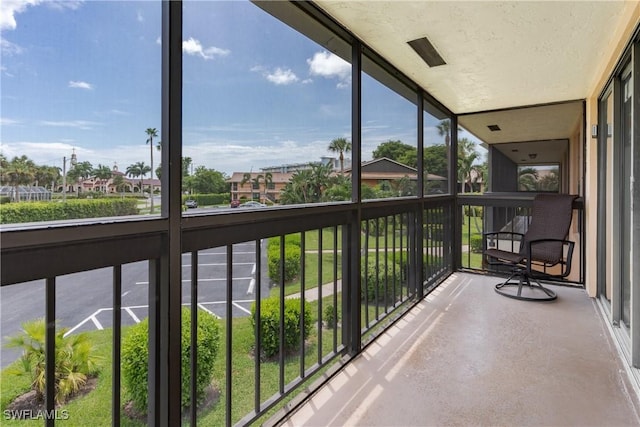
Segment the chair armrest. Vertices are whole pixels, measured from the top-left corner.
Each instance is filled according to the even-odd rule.
[[[538,239],[532,240],[527,242],[526,254],[531,254],[531,249],[533,245],[541,243],[550,243],[554,242],[561,243],[565,246],[568,246],[567,256],[564,262],[560,259],[560,264],[566,265],[560,277],[565,277],[569,275],[571,270],[571,266],[572,258],[575,242],[563,239],[555,239],[549,238],[547,239]],[[527,263],[527,270],[531,272],[531,263],[532,261],[531,256],[527,255],[526,261]]]

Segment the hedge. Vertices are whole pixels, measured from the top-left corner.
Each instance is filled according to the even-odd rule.
[[[73,219],[107,217],[130,215],[137,215],[139,212],[137,208],[137,201],[129,199],[89,199],[87,200],[69,200],[65,202],[52,201],[50,202],[24,202],[4,204],[0,204],[0,223],[5,224],[62,220]]]
[[[301,239],[300,234],[290,234],[285,236],[284,261],[284,282],[287,283],[291,281],[299,275],[301,266]],[[268,273],[271,280],[276,283],[281,283],[280,241],[280,237],[273,237],[268,240],[267,247]]]
[[[230,203],[230,193],[215,193],[211,194],[204,194],[182,195],[182,203],[183,205],[187,199],[195,200],[201,206],[217,205],[228,204]]]
[[[361,292],[361,297],[364,301],[366,293],[367,301],[374,302],[378,301],[381,302],[385,301],[385,295],[388,301],[391,297],[392,299],[394,282],[398,289],[402,284],[402,272],[403,268],[399,263],[395,263],[395,269],[393,261],[390,256],[385,266],[385,259],[379,259],[376,267],[376,257],[369,257],[367,263],[362,257],[361,268],[361,281],[362,285]]]
[[[125,386],[127,395],[132,401],[135,408],[142,412],[146,412],[148,401],[148,364],[149,360],[148,341],[148,317],[141,322],[131,327],[122,342],[122,379]],[[197,367],[196,390],[198,404],[204,400],[206,389],[212,382],[213,376],[214,362],[218,353],[220,342],[220,333],[217,319],[203,310],[198,310],[197,350]],[[191,375],[190,362],[190,350],[191,310],[187,308],[182,308],[182,317],[181,360],[182,372],[182,383],[181,404],[183,409],[190,406],[190,379]]]
[[[262,300],[260,304],[260,324],[261,346],[262,352],[266,358],[271,358],[279,353],[280,319],[280,306],[281,300],[277,297],[270,297]],[[300,347],[301,327],[301,300],[298,298],[284,299],[284,348],[285,352],[295,350]],[[311,311],[309,303],[305,301],[303,326],[304,324],[303,338],[306,339],[310,333],[313,320],[310,315]],[[251,307],[251,314],[250,319],[252,327],[255,331],[256,313],[255,301]]]

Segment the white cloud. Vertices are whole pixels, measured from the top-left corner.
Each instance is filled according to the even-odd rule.
[[[0,51],[1,51],[3,55],[11,56],[13,55],[20,54],[24,51],[21,47],[14,43],[10,42],[4,38],[0,37]]]
[[[320,76],[326,78],[338,78],[337,88],[349,87],[351,80],[351,64],[345,61],[341,58],[327,51],[316,52],[313,57],[307,60],[309,67],[309,73],[313,76]]]
[[[91,90],[93,89],[93,85],[89,83],[82,81],[69,81],[68,87],[73,88],[75,88],[87,90]]]
[[[4,117],[0,117],[0,125],[5,126],[20,124],[21,122],[17,120],[11,119]]]
[[[182,45],[184,53],[195,56],[200,56],[206,60],[214,59],[216,57],[226,56],[230,54],[229,50],[219,48],[212,46],[207,48],[203,48],[202,44],[196,39],[192,37],[185,41],[184,40]]]
[[[288,69],[283,69],[278,67],[272,72],[266,74],[266,78],[271,82],[277,85],[288,85],[297,82],[299,79],[292,70]]]
[[[253,72],[258,72],[262,74],[267,80],[277,85],[288,85],[299,81],[299,79],[294,72],[290,69],[286,69],[279,67],[272,71],[269,70],[262,66],[254,66],[249,70]],[[306,80],[301,83],[309,83]]]
[[[16,15],[26,11],[28,7],[35,6],[39,4],[45,4],[49,7],[58,10],[70,9],[75,10],[79,8],[83,1],[75,0],[51,0],[44,2],[41,0],[2,0],[0,3],[0,30],[14,30],[17,26]]]
[[[162,44],[162,40],[161,36],[158,36],[156,40],[156,44],[160,45]]]
[[[101,126],[102,124],[97,122],[81,120],[75,120],[71,121],[43,121],[39,122],[40,125],[58,127],[68,127],[80,129],[85,130],[92,130],[96,126]]]
[[[36,5],[41,2],[39,0],[3,0],[0,4],[0,30],[14,30],[17,26],[17,22],[15,16],[16,15],[25,11],[28,7]]]

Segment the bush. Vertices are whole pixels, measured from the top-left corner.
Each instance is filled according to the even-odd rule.
[[[324,310],[323,320],[326,328],[331,329],[335,329],[339,321],[340,315],[339,311],[334,311],[334,305],[327,305]]]
[[[293,280],[300,273],[301,261],[300,235],[295,234],[286,236],[285,237],[284,260],[284,282],[287,283]],[[267,245],[268,272],[269,276],[273,282],[280,283],[281,279],[280,272],[281,274],[280,247],[280,238],[270,238]]]
[[[482,235],[471,235],[469,238],[469,243],[471,252],[477,253],[481,253],[483,248],[483,239],[484,239]]]
[[[5,224],[73,219],[107,217],[138,214],[137,201],[128,199],[88,199],[86,200],[68,200],[64,202],[53,201],[49,202],[24,202],[4,204],[0,204],[0,223]]]
[[[210,194],[204,194],[182,195],[182,205],[188,199],[196,200],[197,204],[203,206],[218,205],[225,204],[229,204],[230,198],[230,193],[214,193]]]
[[[61,404],[65,402],[67,398],[78,392],[86,382],[88,377],[96,375],[97,371],[96,363],[98,359],[93,353],[93,345],[85,333],[75,334],[64,337],[69,328],[56,328],[55,341],[56,345],[55,358],[55,397],[56,403]],[[7,373],[17,375],[29,374],[31,378],[31,388],[36,392],[36,396],[39,401],[43,401],[46,386],[45,365],[45,345],[46,327],[44,319],[38,319],[33,321],[22,323],[23,333],[9,339],[8,347],[22,348],[21,365],[15,368],[10,368]]]
[[[148,399],[148,318],[130,328],[122,344],[122,379],[128,394],[136,409],[142,412],[146,412]],[[204,400],[206,388],[212,383],[214,363],[218,352],[220,341],[220,335],[218,322],[214,317],[204,311],[198,310],[197,350],[197,377],[196,381],[197,405]],[[182,337],[181,348],[182,386],[181,403],[183,409],[190,406],[190,383],[191,379],[190,360],[190,353],[191,310],[187,308],[182,308]]]
[[[271,358],[279,353],[280,303],[281,300],[277,297],[269,297],[261,301],[260,325],[261,337],[261,348],[263,353],[267,358]],[[300,345],[301,300],[296,298],[284,300],[284,346],[285,352],[298,349]],[[309,303],[305,301],[304,312],[304,340],[309,336],[313,322],[310,313],[311,312]],[[250,320],[255,331],[256,314],[256,307],[254,302],[251,308],[251,313]]]
[[[11,198],[8,196],[1,196],[0,199],[0,204],[4,204],[9,203],[11,202]]]
[[[377,301],[381,302],[385,301],[385,297],[390,298],[393,294],[393,286],[395,282],[397,288],[402,285],[402,266],[395,262],[395,275],[394,272],[394,263],[390,257],[385,265],[384,259],[378,260],[378,269],[376,269],[376,259],[369,257],[367,265],[362,258],[361,269],[361,281],[362,285],[361,294],[361,298],[365,300],[365,292],[368,301],[376,302],[376,288],[377,290]]]

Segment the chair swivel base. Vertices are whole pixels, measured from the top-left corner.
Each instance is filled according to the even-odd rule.
[[[523,272],[516,272],[509,277],[505,282],[495,285],[495,291],[499,294],[511,298],[529,301],[552,301],[557,298],[557,294],[553,291],[541,285],[535,278],[533,279],[535,283],[532,283],[529,276]],[[510,280],[516,277],[517,275],[519,279],[518,282],[510,282]]]

